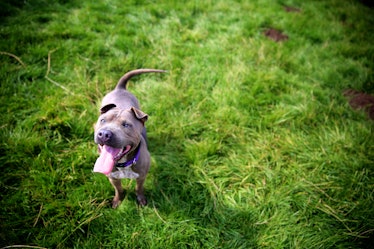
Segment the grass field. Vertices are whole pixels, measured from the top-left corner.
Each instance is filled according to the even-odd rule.
[[[374,145],[373,124],[364,111],[352,110],[343,94],[344,89],[352,89],[370,94],[374,94],[374,10],[357,0],[277,0],[141,1],[97,0],[75,1],[20,0],[10,2],[1,0],[0,49],[1,104],[0,155],[0,247],[65,248],[370,248],[374,240]],[[139,99],[143,111],[149,114],[147,128],[152,164],[145,186],[149,204],[142,209],[137,206],[134,191],[135,181],[124,180],[125,199],[117,210],[111,209],[110,204],[114,191],[105,176],[91,172],[97,156],[97,148],[93,141],[93,125],[97,119],[99,102],[125,72],[139,68],[153,68],[169,70],[167,74],[148,74],[132,79],[128,87]],[[276,42],[265,35],[267,29],[277,29],[289,38]],[[287,12],[285,6],[294,7]]]

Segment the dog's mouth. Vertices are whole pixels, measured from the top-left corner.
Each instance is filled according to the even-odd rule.
[[[131,150],[131,145],[128,145],[122,148],[116,148],[106,145],[99,145],[100,151],[100,155],[98,159],[96,161],[93,172],[98,172],[107,175],[112,171],[114,166],[117,162],[119,160]]]

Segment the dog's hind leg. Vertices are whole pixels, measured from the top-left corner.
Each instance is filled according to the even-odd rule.
[[[109,178],[110,182],[114,188],[115,190],[115,195],[112,202],[112,208],[117,208],[122,200],[123,200],[124,196],[124,194],[123,196],[124,191],[122,187],[121,181],[122,180],[118,179]]]

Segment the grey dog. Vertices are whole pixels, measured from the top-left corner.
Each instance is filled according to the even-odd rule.
[[[114,90],[108,93],[103,99],[101,104],[100,113],[101,113],[95,126],[94,140],[98,145],[100,155],[95,164],[94,168],[94,172],[99,172],[105,174],[109,179],[115,190],[115,195],[112,202],[112,207],[117,208],[123,198],[123,190],[121,182],[121,178],[132,178],[136,179],[136,194],[139,205],[143,206],[147,204],[147,200],[144,194],[144,189],[143,185],[150,167],[150,156],[147,146],[146,130],[144,125],[148,118],[148,115],[140,110],[139,103],[135,96],[126,90],[126,86],[129,79],[136,75],[144,73],[159,73],[167,71],[154,69],[138,69],[129,72],[121,77]]]

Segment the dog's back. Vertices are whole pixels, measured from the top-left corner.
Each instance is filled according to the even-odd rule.
[[[139,108],[139,103],[135,96],[125,89],[127,89],[127,82],[134,76],[145,73],[162,73],[167,71],[162,70],[152,69],[139,69],[133,70],[128,72],[120,78],[114,90],[110,92],[104,97],[102,101],[101,108],[110,105],[114,105],[119,108],[124,110],[129,109],[132,107]]]

